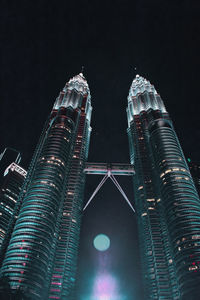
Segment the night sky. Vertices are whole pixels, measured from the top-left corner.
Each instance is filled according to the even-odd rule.
[[[71,77],[81,72],[82,65],[91,91],[93,111],[92,118],[92,132],[89,156],[89,162],[129,162],[128,138],[126,133],[127,123],[126,115],[127,97],[131,82],[137,73],[147,78],[153,83],[163,99],[172,119],[185,154],[193,160],[200,161],[199,155],[200,143],[199,105],[200,27],[200,2],[188,0],[163,1],[159,0],[105,1],[39,1],[16,1],[0,0],[0,47],[1,51],[0,76],[0,151],[9,146],[20,150],[23,158],[22,165],[27,168],[46,119],[60,90]],[[101,272],[110,278],[114,296],[111,300],[143,300],[138,248],[138,242],[135,216],[113,184],[108,181],[84,213],[81,240],[78,277],[77,300],[90,300],[95,286],[95,281]],[[111,238],[111,248],[104,253],[97,252],[92,245],[93,239],[99,233],[105,233]],[[101,178],[88,176],[85,192],[85,202],[89,197]],[[129,198],[133,201],[131,178],[118,178]]]

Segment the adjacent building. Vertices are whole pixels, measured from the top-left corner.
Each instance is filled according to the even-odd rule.
[[[10,235],[8,234],[12,232],[12,227],[14,223],[17,216],[18,204],[17,200],[21,191],[23,183],[27,173],[25,169],[13,162],[6,169],[4,173],[4,180],[2,186],[0,190],[0,256],[1,260],[4,252],[5,251],[1,248],[5,248],[9,240]]]
[[[70,79],[60,93],[46,122],[31,162],[24,184],[25,193],[20,195],[19,200],[21,207],[10,241],[1,270],[1,276],[8,278],[12,289],[22,289],[32,299],[72,299],[76,272],[80,227],[82,211],[85,176],[83,172],[88,153],[89,142],[91,129],[90,125],[91,111],[90,93],[88,85],[82,73]]]
[[[129,139],[131,163],[134,164],[136,174],[133,181],[134,191],[135,205],[137,216],[141,258],[144,279],[145,299],[198,299],[200,291],[200,201],[185,158],[171,120],[162,100],[152,84],[141,76],[137,75],[133,81],[129,92],[127,113],[128,115],[128,135]]]
[[[10,147],[6,147],[0,154],[0,185],[1,187],[4,182],[4,172],[7,167],[14,162],[15,163],[18,165],[20,164],[21,159],[21,155],[19,151],[15,149]]]

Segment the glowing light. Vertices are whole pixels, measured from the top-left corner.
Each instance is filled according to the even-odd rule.
[[[116,296],[116,291],[117,287],[116,284],[116,280],[109,274],[105,273],[103,274],[99,274],[96,279],[95,281],[94,290],[94,298],[96,299],[107,300],[112,299],[113,296]]]
[[[106,251],[110,246],[110,239],[108,238],[109,237],[103,234],[100,234],[96,236],[93,242],[95,248],[99,251]]]
[[[123,296],[120,292],[119,290],[118,281],[116,277],[112,274],[106,271],[102,271],[98,273],[94,281],[93,290],[92,296],[88,298],[84,298],[81,300],[127,300],[127,297]]]

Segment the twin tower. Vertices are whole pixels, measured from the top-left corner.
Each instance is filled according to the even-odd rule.
[[[77,261],[85,179],[85,170],[88,154],[91,129],[90,124],[92,110],[89,87],[82,73],[69,80],[60,93],[46,122],[28,170],[27,175],[8,228],[7,237],[8,242],[2,251],[1,277],[7,278],[13,291],[22,290],[30,300],[42,300],[53,299],[70,300],[75,298],[73,293],[76,280]],[[177,137],[171,120],[159,95],[149,81],[138,75],[133,81],[129,91],[127,112],[128,118],[128,132],[130,152],[130,160],[135,170],[133,177],[134,195],[131,201],[135,206],[138,229],[145,295],[145,300],[154,299],[162,299],[166,300],[177,299],[185,300],[192,299],[199,299],[200,287],[200,201],[182,150]]]

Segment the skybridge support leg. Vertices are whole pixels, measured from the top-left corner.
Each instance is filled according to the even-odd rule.
[[[108,175],[106,174],[101,181],[95,190],[86,204],[83,209],[83,212],[85,210],[92,200],[103,185],[106,181],[108,179]]]
[[[118,182],[116,178],[112,175],[110,177],[113,182],[120,192],[128,204],[129,206],[133,211],[135,214],[135,210],[127,197],[125,193]]]
[[[119,183],[115,177],[112,173],[110,169],[109,168],[106,174],[100,182],[96,189],[95,190],[86,204],[83,209],[83,211],[87,208],[90,203],[100,189],[109,177],[111,179],[114,184],[120,192],[134,213],[135,213],[135,211],[134,207],[133,207],[125,193]]]

